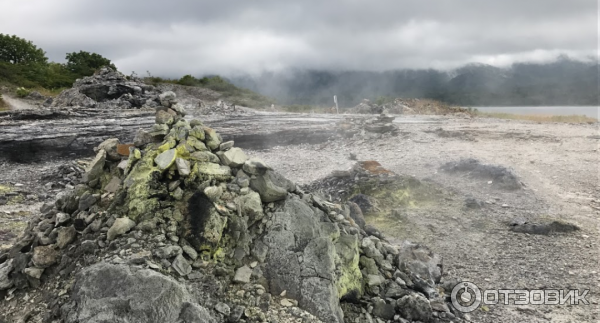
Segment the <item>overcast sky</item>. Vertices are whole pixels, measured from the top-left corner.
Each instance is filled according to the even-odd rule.
[[[291,67],[324,69],[383,70],[406,68],[435,68],[448,69],[472,62],[504,66],[516,61],[548,61],[563,53],[575,58],[598,57],[598,5],[596,0],[340,0],[269,1],[249,0],[232,1],[169,0],[0,0],[0,33],[14,34],[32,41],[47,52],[52,61],[63,62],[65,53],[83,50],[99,53],[112,60],[119,69],[126,73],[134,71],[143,76],[148,69],[153,75],[178,76],[185,74],[201,75],[215,73],[229,75],[233,73],[283,69]]]

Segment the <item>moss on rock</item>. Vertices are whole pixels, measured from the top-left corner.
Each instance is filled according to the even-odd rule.
[[[337,253],[337,260],[339,263],[339,274],[335,283],[340,299],[357,299],[363,294],[363,278],[359,266],[360,255],[357,235],[341,235],[335,243],[335,249]]]

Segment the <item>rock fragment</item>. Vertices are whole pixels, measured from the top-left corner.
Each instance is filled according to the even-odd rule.
[[[158,155],[154,160],[154,161],[159,169],[163,171],[171,167],[175,162],[177,154],[175,149],[170,149]]]
[[[9,288],[13,286],[14,282],[10,279],[9,275],[13,269],[14,268],[13,263],[14,260],[11,259],[1,264],[0,265],[0,290],[4,290]]]
[[[39,246],[34,248],[32,260],[35,266],[41,268],[45,268],[49,267],[53,265],[57,262],[58,254],[58,250],[57,252],[52,244],[48,246]]]
[[[188,261],[180,254],[181,255],[176,256],[173,262],[172,261],[172,266],[178,274],[182,276],[186,276],[191,273],[192,269],[192,268]]]
[[[249,283],[252,273],[252,269],[245,265],[236,270],[236,272],[233,281],[237,283]]]
[[[96,156],[89,164],[86,168],[82,178],[83,183],[88,183],[98,179],[101,174],[102,174],[106,159],[107,154],[105,150],[102,149],[98,151]]]
[[[107,240],[110,241],[114,240],[117,237],[126,233],[130,230],[135,227],[136,223],[132,220],[128,218],[124,217],[122,218],[117,218],[113,224],[110,228],[107,233]]]
[[[243,165],[248,158],[247,157],[243,151],[239,148],[235,147],[228,150],[224,152],[221,159],[223,163],[227,166],[232,167],[239,167]]]

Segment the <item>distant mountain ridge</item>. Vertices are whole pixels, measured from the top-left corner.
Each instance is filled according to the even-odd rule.
[[[332,98],[336,94],[341,105],[347,107],[356,105],[364,98],[374,99],[382,97],[430,98],[462,106],[503,106],[574,105],[598,105],[598,63],[577,61],[561,56],[555,61],[547,64],[527,63],[516,63],[508,68],[500,68],[483,64],[472,64],[450,71],[441,71],[432,69],[416,70],[399,70],[380,72],[358,71],[328,71],[295,69],[277,73],[264,73],[258,76],[237,76],[230,79],[235,85],[249,89],[274,98],[285,104],[304,104],[333,105]]]

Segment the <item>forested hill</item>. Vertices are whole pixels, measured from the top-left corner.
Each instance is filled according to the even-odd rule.
[[[368,72],[354,71],[336,72],[312,70],[291,70],[280,73],[264,73],[257,77],[250,76],[235,77],[230,80],[238,86],[246,88],[277,99],[280,103],[293,104],[307,104],[332,105],[332,95],[337,95],[342,106],[353,106],[365,98],[374,99],[383,97],[430,98],[464,106],[571,105],[598,105],[598,63],[576,61],[561,56],[555,62],[546,64],[522,63],[515,64],[508,68],[501,68],[480,64],[472,64],[452,71],[424,70],[401,70],[382,72]]]

